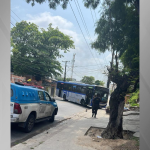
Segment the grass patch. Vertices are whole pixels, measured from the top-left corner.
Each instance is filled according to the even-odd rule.
[[[38,143],[41,144],[44,142],[44,141],[40,142]]]
[[[131,140],[135,140],[136,142],[136,146],[137,146],[141,145],[139,143],[139,138],[137,137],[132,137]]]

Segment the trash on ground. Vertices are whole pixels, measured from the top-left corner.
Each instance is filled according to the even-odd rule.
[[[97,136],[97,138],[103,138],[101,136]]]

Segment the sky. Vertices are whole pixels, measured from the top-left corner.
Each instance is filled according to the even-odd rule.
[[[77,81],[81,80],[83,76],[93,76],[96,80],[100,80],[105,82],[106,87],[107,77],[104,73],[106,70],[106,66],[110,64],[111,58],[111,52],[100,53],[96,50],[91,48],[90,45],[97,37],[95,33],[96,22],[100,17],[101,13],[100,13],[102,9],[100,5],[96,10],[89,9],[84,7],[84,4],[82,0],[75,0],[71,1],[72,10],[69,4],[67,9],[63,10],[59,5],[55,10],[49,8],[47,1],[42,4],[35,3],[35,6],[32,7],[30,2],[29,4],[24,0],[11,0],[11,27],[17,23],[15,22],[19,22],[23,20],[29,22],[33,22],[41,28],[47,29],[48,25],[51,23],[54,28],[58,27],[60,31],[67,35],[71,36],[73,41],[74,41],[75,49],[70,49],[70,52],[65,53],[61,52],[64,57],[58,59],[64,69],[65,63],[62,61],[68,61],[66,70],[66,77],[70,79],[71,75],[73,54],[75,54],[75,59],[73,72],[73,76]],[[79,12],[79,7],[76,7],[76,3],[80,8],[85,21],[84,25],[82,21]],[[87,31],[85,27],[89,30]]]

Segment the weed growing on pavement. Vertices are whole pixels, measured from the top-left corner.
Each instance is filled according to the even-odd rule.
[[[39,141],[39,145],[43,143],[44,141],[40,142]]]

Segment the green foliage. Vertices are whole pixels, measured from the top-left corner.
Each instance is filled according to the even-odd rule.
[[[62,74],[62,68],[57,58],[62,57],[62,55],[60,55],[60,50],[62,50],[65,52],[69,51],[69,48],[74,48],[74,43],[69,36],[64,34],[57,28],[56,29],[52,28],[52,24],[50,24],[46,31],[43,29],[39,30],[38,26],[33,23],[27,23],[26,21],[22,21],[22,22],[16,24],[16,27],[13,27],[11,31],[11,35],[12,41],[11,39],[12,53],[12,59],[11,59],[13,67],[14,73],[18,75],[27,75],[27,74],[35,76],[37,80],[39,80],[43,77],[49,76],[52,77],[52,75],[56,76],[60,75],[61,72]]]
[[[69,1],[70,0],[48,0],[49,4],[49,7],[53,9],[57,9],[56,8],[58,5],[62,5],[60,6],[64,9],[66,9],[67,5]],[[45,2],[47,1],[45,0],[26,0],[27,3],[30,3],[31,1],[31,5],[34,6],[36,1],[38,3],[41,4]]]
[[[110,49],[110,45],[114,53],[114,61],[110,70],[109,68],[109,74],[110,80],[116,83],[118,87],[122,85],[122,83],[126,81],[128,84],[124,90],[128,88],[129,85],[133,85],[135,86],[134,91],[139,80],[139,17],[138,8],[135,2],[139,2],[137,1],[122,1],[118,0],[112,1],[107,0],[109,1],[104,1],[103,6],[103,10],[102,15],[98,22],[95,31],[96,35],[97,33],[97,38],[95,42],[92,43],[92,48],[95,48],[99,53],[103,53]],[[122,68],[118,68],[118,58],[122,62],[123,66]],[[92,5],[89,2],[89,6]]]
[[[139,89],[135,91],[137,92],[132,93],[132,94],[129,100],[129,104],[132,106],[139,106],[139,104],[137,104],[137,100],[139,97],[139,90]]]
[[[96,80],[95,83],[95,85],[99,85],[104,86],[105,82],[98,80]]]
[[[92,76],[86,76],[82,77],[81,83],[82,82],[86,84],[92,84],[90,85],[94,84],[95,78]]]
[[[64,78],[59,76],[55,78],[57,79],[56,80],[60,81],[64,81]],[[69,81],[71,81],[71,78],[66,78],[67,83]]]

